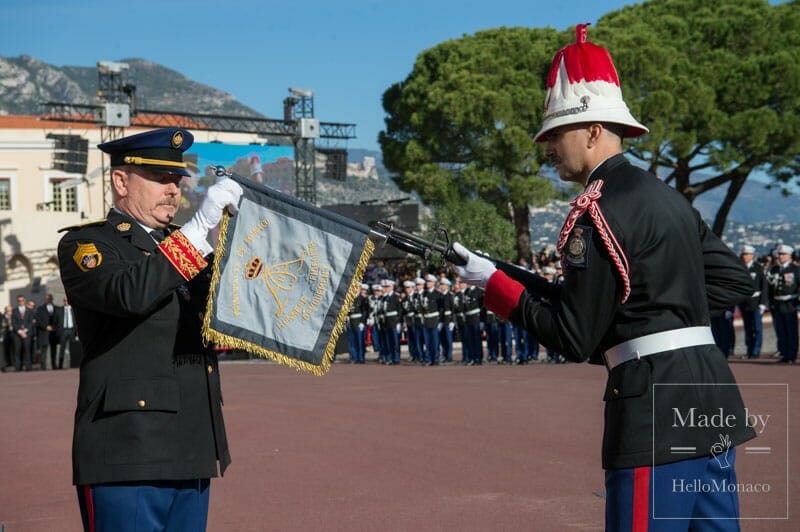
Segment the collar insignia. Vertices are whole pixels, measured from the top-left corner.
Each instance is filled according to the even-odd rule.
[[[119,223],[116,227],[117,231],[124,232],[130,231],[131,225],[129,222],[121,222],[123,223]]]

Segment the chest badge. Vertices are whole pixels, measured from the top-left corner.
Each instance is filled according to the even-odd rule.
[[[102,255],[96,247],[94,243],[88,243],[86,244],[79,244],[73,256],[73,260],[81,271],[86,272],[99,266],[102,262]]]

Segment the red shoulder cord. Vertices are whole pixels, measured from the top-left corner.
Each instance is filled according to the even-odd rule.
[[[627,258],[619,243],[613,233],[599,206],[598,202],[602,195],[601,190],[604,182],[601,178],[589,184],[585,191],[574,199],[570,204],[573,208],[566,219],[560,232],[557,247],[559,254],[563,256],[563,250],[566,246],[567,240],[577,220],[588,210],[592,220],[605,247],[620,276],[624,286],[624,292],[620,303],[625,303],[630,295],[631,289],[629,274],[629,266]]]

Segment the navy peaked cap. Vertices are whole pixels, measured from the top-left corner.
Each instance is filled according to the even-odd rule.
[[[187,165],[183,160],[183,154],[193,143],[193,135],[188,131],[182,128],[173,127],[153,130],[137,134],[97,145],[100,150],[110,155],[111,167],[129,165],[141,166],[156,171],[187,176],[191,175],[187,169]]]

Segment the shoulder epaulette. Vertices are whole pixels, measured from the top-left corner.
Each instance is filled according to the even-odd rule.
[[[101,225],[106,222],[106,218],[102,218],[104,219],[95,220],[69,226],[64,227],[57,230],[58,233],[66,231],[73,230],[90,226]]]

